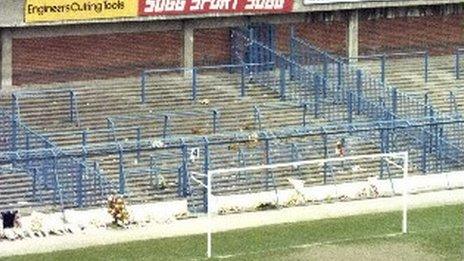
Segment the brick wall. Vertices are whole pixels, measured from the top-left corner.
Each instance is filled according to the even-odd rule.
[[[15,85],[114,77],[121,77],[139,74],[143,68],[181,67],[182,35],[181,31],[143,33],[77,36],[20,39],[13,39],[13,81]],[[448,54],[453,52],[457,46],[464,46],[464,15],[439,15],[435,14],[424,17],[409,17],[370,19],[361,16],[359,27],[360,54],[387,52],[419,50],[429,49],[432,54]],[[346,56],[346,32],[347,22],[343,19],[328,21],[316,19],[304,23],[294,24],[298,35],[324,50]],[[198,29],[194,31],[194,65],[226,64],[230,62],[230,30],[226,28]],[[289,52],[290,24],[276,25],[276,44],[279,51]]]
[[[197,66],[209,65],[228,64],[230,63],[230,30],[227,28],[219,28],[215,29],[198,29],[194,31],[194,65]]]
[[[359,42],[360,54],[405,51],[418,51],[429,50],[432,55],[443,54],[451,54],[456,48],[464,43],[464,15],[432,15],[425,17],[403,17],[390,19],[384,18],[376,20],[361,19],[359,26]]]
[[[445,54],[452,54],[456,48],[464,46],[464,15],[441,15],[437,14],[420,17],[401,17],[389,19],[385,18],[374,19],[360,18],[359,27],[359,42],[360,54],[367,54],[387,52],[412,51],[417,51],[430,50],[432,55]],[[346,55],[346,35],[347,21],[331,21],[329,22],[319,21],[294,24],[297,29],[297,35],[307,40],[316,46],[324,50],[341,55]],[[276,25],[277,35],[277,47],[280,51],[289,52],[289,45],[290,29],[291,25],[288,24]]]
[[[332,21],[328,22],[320,21],[316,21],[312,22],[294,24],[297,36],[307,40],[316,46],[324,50],[341,55],[345,55],[346,51],[346,22],[342,21]],[[287,24],[276,26],[277,40],[277,47],[279,51],[288,52],[289,50],[289,42],[291,25]]]
[[[143,68],[179,67],[181,63],[182,44],[180,31],[172,31],[168,32],[155,32],[145,33],[74,36],[39,38],[13,39],[13,81],[15,85],[34,83],[42,83],[102,78],[131,76],[139,74]]]

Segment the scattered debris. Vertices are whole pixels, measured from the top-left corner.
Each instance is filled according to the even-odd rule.
[[[205,105],[209,105],[210,102],[209,99],[203,99],[199,101],[200,104]]]
[[[163,141],[155,139],[156,140],[153,140],[151,144],[152,148],[163,148],[165,146],[163,142]]]
[[[277,209],[277,207],[276,203],[272,202],[264,202],[260,203],[254,208],[258,211],[268,210],[273,209]]]

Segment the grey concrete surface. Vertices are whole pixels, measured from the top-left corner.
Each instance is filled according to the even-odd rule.
[[[11,30],[5,29],[0,30],[0,42],[1,46],[0,61],[0,89],[7,88],[12,86],[12,48],[12,35]]]

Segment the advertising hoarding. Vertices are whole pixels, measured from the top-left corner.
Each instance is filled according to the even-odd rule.
[[[26,0],[25,4],[24,17],[26,23],[54,21],[79,20],[105,19],[127,17],[136,17],[138,10],[138,0]]]

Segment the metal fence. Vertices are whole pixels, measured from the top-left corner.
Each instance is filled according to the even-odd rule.
[[[10,164],[12,172],[24,173],[32,177],[32,195],[29,196],[32,202],[38,202],[42,204],[56,204],[62,207],[68,206],[76,206],[80,207],[99,204],[109,190],[111,186],[99,172],[98,164],[94,165],[78,157],[72,157],[58,147],[46,137],[32,130],[26,125],[20,121],[17,110],[13,110],[12,116],[3,109],[0,112],[2,124],[2,143],[0,155],[0,161],[3,165]],[[48,194],[53,195],[45,200],[43,195]]]
[[[107,193],[116,189],[134,202],[182,197],[188,197],[193,210],[204,210],[207,206],[205,190],[191,182],[191,172],[206,173],[214,169],[333,157],[335,144],[343,139],[349,155],[410,150],[412,172],[425,173],[462,169],[462,116],[441,114],[425,100],[418,100],[385,83],[385,79],[379,79],[317,48],[293,35],[290,55],[284,55],[254,38],[254,34],[244,29],[237,29],[232,32],[233,65],[228,65],[156,70],[146,70],[141,74],[140,91],[140,103],[146,106],[159,105],[162,109],[165,98],[175,101],[181,109],[160,111],[149,114],[107,116],[107,129],[87,131],[63,131],[54,133],[59,136],[76,136],[76,143],[61,148],[43,134],[32,130],[23,120],[21,99],[32,97],[39,99],[43,93],[13,95],[12,112],[1,111],[1,133],[0,159],[3,165],[11,164],[14,171],[23,172],[32,177],[33,200],[47,204],[59,204],[63,207],[81,207],[100,204]],[[286,178],[294,176],[306,180],[308,184],[328,184],[336,179],[349,180],[364,179],[373,173],[379,173],[380,178],[391,176],[385,160],[356,162],[356,168],[349,167],[342,169],[327,164],[311,169],[294,169],[289,172],[241,173],[215,178],[213,185],[215,193],[221,194],[268,190],[290,186]],[[213,88],[224,83],[233,87],[225,92],[232,101],[246,97],[255,88],[270,90],[277,98],[273,102],[253,104],[249,111],[234,111],[230,117],[222,115],[221,110],[203,100],[215,98],[221,104],[220,90]],[[70,122],[79,121],[76,98],[72,90],[58,91],[63,109],[60,113]],[[246,129],[238,126],[226,127],[228,117],[241,119],[243,115],[252,120],[252,128]],[[203,127],[207,132],[187,130],[187,126]],[[187,125],[186,121],[195,121],[197,125]],[[155,88],[161,84],[172,88]],[[296,115],[292,122],[290,112]],[[165,90],[172,89],[167,93],[159,93]]]

